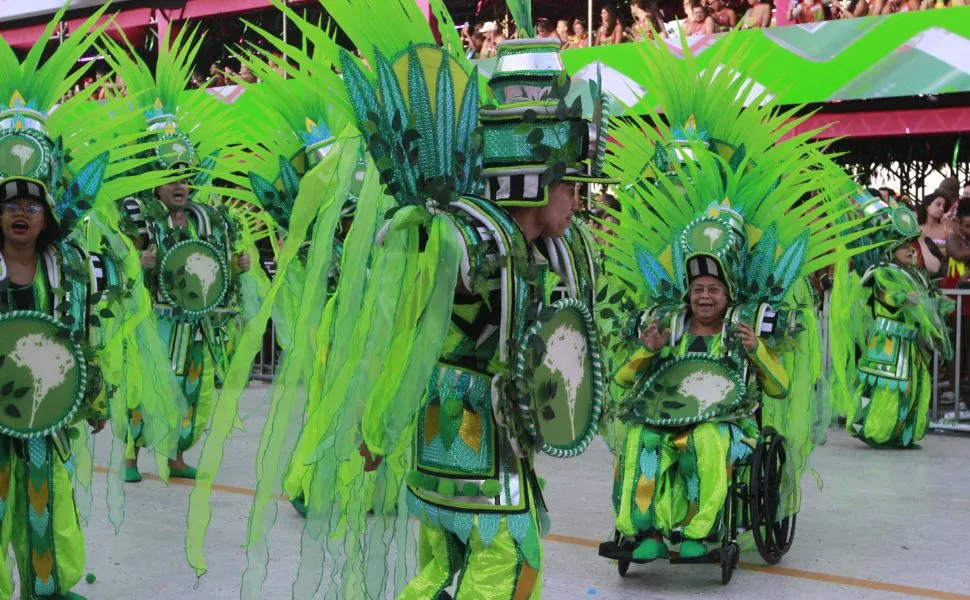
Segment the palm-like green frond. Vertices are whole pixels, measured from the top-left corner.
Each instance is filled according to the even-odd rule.
[[[27,106],[45,114],[59,102],[66,93],[86,74],[90,64],[77,68],[78,60],[91,48],[97,37],[107,26],[109,21],[97,25],[107,9],[107,4],[87,19],[48,56],[44,57],[51,36],[63,18],[67,5],[57,12],[21,63],[7,43],[0,43],[0,102],[7,106],[15,93],[19,93]]]
[[[741,63],[750,52],[738,37],[730,34],[708,65],[720,65],[702,71],[683,40],[684,59],[676,57],[664,43],[641,45],[642,65],[638,66],[645,81],[663,81],[663,85],[650,90],[650,100],[642,115],[614,123],[611,133],[618,144],[607,160],[607,170],[625,183],[618,194],[623,210],[606,252],[617,262],[617,275],[630,286],[646,290],[653,298],[658,298],[658,264],[677,282],[682,279],[681,257],[676,256],[677,244],[670,245],[684,227],[714,203],[726,202],[745,219],[751,251],[747,276],[741,283],[759,291],[761,300],[781,300],[764,287],[782,293],[799,277],[848,257],[854,251],[845,250],[846,243],[865,237],[861,220],[847,200],[854,183],[823,151],[826,143],[812,139],[819,131],[795,132],[808,116],[800,107],[781,110],[768,88],[756,90],[754,81],[722,65]]]

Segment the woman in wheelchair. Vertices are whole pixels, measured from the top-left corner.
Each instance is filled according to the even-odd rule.
[[[666,44],[643,46],[641,71],[647,80],[666,83],[651,90],[657,108],[645,108],[646,116],[621,120],[610,129],[614,144],[607,162],[619,178],[617,223],[603,234],[604,252],[628,298],[648,311],[627,322],[614,352],[624,358],[615,379],[630,389],[607,408],[610,418],[621,425],[613,497],[616,519],[615,538],[600,545],[599,555],[617,560],[621,576],[630,564],[669,556],[680,562],[721,562],[723,583],[727,583],[738,560],[740,533],[750,531],[764,561],[776,564],[791,546],[798,504],[798,481],[812,444],[808,422],[817,412],[811,392],[817,378],[818,331],[805,313],[814,309],[799,290],[807,276],[863,252],[845,247],[865,219],[849,210],[848,197],[854,181],[805,136],[790,136],[794,122],[767,93],[751,100],[753,82],[725,69],[716,72],[676,56]],[[752,51],[741,38],[728,33],[722,42],[731,61]],[[766,406],[763,432],[757,419],[760,405]],[[709,552],[706,543],[720,539],[720,548]],[[665,542],[681,545],[675,558]]]
[[[644,561],[670,556],[664,541],[676,528],[683,528],[679,554],[683,559],[707,556],[706,540],[720,522],[729,486],[729,473],[733,465],[749,457],[758,434],[758,425],[752,418],[756,404],[743,402],[744,408],[738,406],[728,414],[684,426],[659,426],[633,422],[622,447],[614,493],[617,531],[628,537],[645,537],[633,551],[633,560]],[[731,299],[729,278],[717,256],[698,254],[687,261],[689,310],[685,314],[685,327],[682,335],[674,336],[668,327],[661,332],[657,320],[652,320],[640,334],[642,346],[616,377],[619,384],[630,387],[661,367],[688,357],[702,368],[706,360],[717,361],[734,358],[739,378],[747,371],[757,379],[766,394],[781,398],[787,394],[788,376],[782,364],[747,322],[724,323]],[[695,398],[699,408],[719,401],[724,389],[715,378],[699,372],[685,376],[677,394],[689,386],[688,395],[701,394]]]

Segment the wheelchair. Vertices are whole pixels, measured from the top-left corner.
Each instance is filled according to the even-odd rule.
[[[764,429],[752,454],[733,469],[726,499],[721,515],[720,526],[705,542],[721,544],[705,556],[694,558],[681,558],[674,551],[667,560],[672,564],[720,564],[722,584],[727,585],[739,563],[740,553],[739,537],[748,530],[752,532],[760,557],[771,566],[777,564],[788,551],[794,540],[797,514],[779,518],[782,480],[786,459],[785,438],[771,427]],[[617,561],[619,575],[625,578],[631,563],[644,564],[653,561],[632,559],[633,550],[649,535],[645,534],[629,537],[615,531],[613,540],[600,544],[599,555]],[[675,530],[668,539],[673,545],[683,542],[680,530]]]

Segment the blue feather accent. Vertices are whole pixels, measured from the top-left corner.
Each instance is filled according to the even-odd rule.
[[[477,67],[472,71],[461,102],[461,107],[457,124],[457,144],[462,163],[459,170],[458,192],[466,194],[480,193],[483,184],[480,177],[476,177],[476,167],[480,166],[481,154],[474,141],[478,124],[478,71]]]
[[[431,141],[436,139],[436,130],[424,71],[415,47],[411,45],[408,50],[409,57],[408,82],[410,108],[415,117],[417,130],[421,137],[418,141],[418,153],[421,172],[430,177],[439,172],[440,165]]]
[[[774,299],[781,300],[793,284],[800,272],[808,248],[809,240],[809,231],[804,231],[785,251],[780,258],[774,274],[775,285],[783,290],[782,294]]]
[[[104,180],[105,171],[109,161],[109,152],[103,152],[96,157],[79,171],[73,180],[78,186],[83,197],[88,198],[94,198],[97,194]]]
[[[436,89],[436,111],[438,140],[436,145],[438,170],[434,175],[446,177],[450,180],[454,178],[454,122],[455,118],[454,89],[450,66],[450,59],[446,52],[441,52],[442,59],[437,76]]]
[[[638,244],[635,244],[634,248],[635,256],[639,270],[644,282],[650,291],[650,295],[653,297],[660,295],[660,289],[661,283],[665,281],[671,283],[668,275],[656,259],[647,251]]]
[[[332,132],[330,129],[322,119],[315,120],[315,125],[310,131],[301,134],[304,143],[304,147],[309,148],[332,137]]]
[[[346,51],[341,51],[340,56],[341,69],[344,75],[343,80],[346,88],[360,128],[366,132],[364,125],[369,119],[368,114],[372,113],[380,117],[380,114],[376,98],[376,90],[371,82],[359,67],[352,55]]]
[[[775,255],[777,251],[777,229],[773,223],[764,233],[763,237],[759,241],[755,249],[754,255],[749,263],[748,273],[746,279],[748,284],[756,283],[759,285],[763,285],[771,274],[775,266]]]
[[[282,181],[285,195],[289,198],[295,201],[299,191],[300,181],[300,177],[290,161],[280,155],[279,159],[280,165],[280,177]]]
[[[677,241],[681,235],[679,233],[674,237],[675,241],[672,245],[672,259],[674,267],[674,278],[675,288],[682,292],[686,289],[687,281],[687,277],[685,269],[685,259],[681,245]]]
[[[377,80],[377,85],[380,101],[382,105],[385,122],[393,128],[395,121],[399,121],[399,126],[402,130],[408,124],[408,111],[400,84],[389,61],[385,56],[375,49]]]

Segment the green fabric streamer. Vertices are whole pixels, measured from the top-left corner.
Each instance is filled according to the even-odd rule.
[[[256,491],[248,525],[247,546],[247,568],[243,578],[243,596],[253,585],[257,591],[264,583],[268,559],[268,534],[276,519],[281,477],[292,454],[292,446],[283,448],[287,441],[295,438],[288,434],[293,423],[299,423],[312,394],[312,386],[304,390],[299,389],[301,384],[306,385],[307,370],[303,366],[314,364],[315,344],[304,344],[303,338],[295,337],[284,350],[286,358],[277,374],[267,424],[264,428],[258,453]],[[313,238],[320,242],[312,245],[306,267],[308,280],[321,281],[330,271],[333,258],[334,234],[350,184],[356,163],[344,163],[339,166],[347,169],[336,178],[345,187],[337,186],[333,201],[322,206],[317,216]],[[322,324],[330,326],[319,307],[327,305],[328,286],[304,286],[300,306],[308,309],[296,311],[295,331],[300,332],[315,329]],[[376,170],[372,166],[365,177],[365,187],[379,192]],[[371,202],[360,208],[363,221],[370,211],[372,221],[376,221],[378,202]],[[312,417],[306,422],[318,425]]]
[[[281,266],[258,315],[247,323],[226,377],[221,397],[213,415],[211,431],[202,449],[195,488],[190,496],[185,548],[187,560],[200,577],[206,572],[203,550],[204,539],[212,514],[210,502],[213,481],[224,456],[225,446],[237,413],[239,399],[248,384],[252,361],[260,345],[277,296],[286,279],[287,266],[297,254],[306,236],[308,227],[323,205],[339,211],[351,183],[340,177],[350,169],[359,155],[359,144],[355,138],[342,138],[331,152],[302,179],[300,191],[293,208],[291,227],[281,253]]]
[[[536,32],[532,17],[532,4],[531,0],[506,0],[507,6],[519,31],[519,39],[532,38],[536,36]]]

